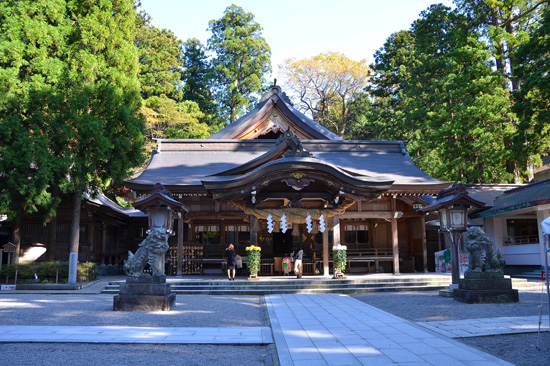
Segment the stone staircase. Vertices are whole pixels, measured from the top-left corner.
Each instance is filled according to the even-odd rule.
[[[258,281],[250,281],[243,279],[233,281],[221,280],[194,280],[190,281],[174,280],[170,281],[172,292],[181,295],[254,295],[277,294],[305,293],[310,294],[333,293],[358,293],[388,291],[407,291],[438,290],[448,288],[450,281],[450,277],[438,277],[404,278],[394,277],[396,278],[348,279],[339,280],[322,278],[316,279],[276,279],[262,279]],[[120,282],[110,282],[101,293],[106,294],[118,294]]]
[[[542,282],[542,270],[533,270],[535,271],[524,272],[520,274],[516,275],[513,276],[515,277],[523,278],[525,279],[538,280]]]

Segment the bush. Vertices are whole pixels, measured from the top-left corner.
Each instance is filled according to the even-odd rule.
[[[69,266],[68,262],[53,261],[55,262],[38,262],[19,264],[12,264],[5,266],[3,266],[0,272],[0,280],[8,276],[9,279],[14,279],[16,270],[18,271],[18,279],[34,279],[35,272],[41,281],[55,281],[57,271],[59,282],[68,278]],[[89,262],[78,263],[77,270],[77,279],[86,281],[95,280],[98,272],[95,263]]]

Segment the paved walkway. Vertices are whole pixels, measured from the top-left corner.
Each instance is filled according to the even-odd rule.
[[[234,327],[226,328],[204,327],[185,327],[175,328],[141,327],[103,326],[0,326],[0,342],[69,343],[113,343],[186,344],[215,344],[252,345],[273,343],[270,327]]]
[[[0,342],[49,342],[187,344],[212,344],[263,345],[275,343],[281,366],[322,365],[435,365],[439,366],[470,365],[511,365],[506,362],[456,341],[450,338],[529,332],[538,331],[539,316],[495,318],[412,323],[342,294],[288,294],[265,296],[271,327],[244,327],[222,328],[194,327],[178,328],[103,326],[0,326]],[[98,281],[80,290],[74,291],[46,291],[50,293],[99,294],[105,285],[105,281]],[[549,331],[544,316],[541,330]],[[1,291],[6,295],[25,291]]]
[[[292,295],[266,295],[266,301],[277,351],[281,365],[336,365],[340,366],[349,365],[443,365],[447,366],[462,365],[511,365],[502,360],[378,309],[345,295],[333,294],[313,295],[296,294]]]
[[[503,334],[510,334],[538,332],[539,328],[539,316],[528,316],[526,317],[507,317],[485,318],[463,320],[443,321],[417,322],[417,324],[451,338],[470,337],[485,336]],[[543,314],[540,331],[549,331],[548,320],[548,315]]]

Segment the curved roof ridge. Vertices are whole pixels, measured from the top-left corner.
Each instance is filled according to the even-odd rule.
[[[281,91],[279,87],[275,86],[271,88],[271,95],[262,97],[262,100],[253,109],[243,116],[227,126],[207,138],[208,139],[227,139],[234,138],[244,131],[259,120],[268,115],[276,105],[282,113],[296,125],[296,127],[301,128],[320,140],[343,140],[343,139],[311,119],[296,109],[280,95]]]

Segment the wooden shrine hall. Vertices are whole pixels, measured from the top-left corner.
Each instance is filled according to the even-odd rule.
[[[426,245],[425,214],[420,211],[426,195],[435,195],[453,184],[432,178],[414,165],[401,141],[371,141],[343,140],[295,109],[279,86],[272,86],[262,97],[258,105],[246,115],[205,140],[159,140],[148,166],[140,175],[125,184],[140,196],[146,196],[158,181],[172,193],[172,197],[189,208],[189,212],[180,215],[175,236],[171,238],[173,274],[196,273],[189,270],[188,253],[190,248],[200,253],[204,267],[219,268],[226,246],[233,243],[238,254],[246,256],[245,248],[251,244],[261,247],[262,262],[268,264],[268,274],[279,273],[281,259],[300,245],[304,251],[304,273],[328,275],[332,268],[331,262],[332,246],[338,244],[346,245],[350,271],[355,272],[427,272],[428,253]]]

